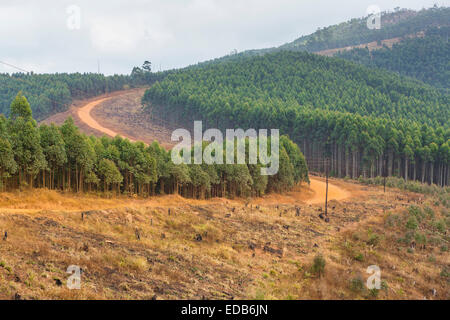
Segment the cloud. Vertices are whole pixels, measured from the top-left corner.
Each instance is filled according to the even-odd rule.
[[[3,59],[36,72],[96,72],[98,59],[103,73],[129,73],[134,65],[139,65],[145,60],[152,60],[155,69],[166,69],[184,66],[224,55],[235,49],[240,50],[277,46],[314,31],[318,28],[345,21],[351,18],[365,16],[367,7],[376,3],[382,10],[391,10],[397,6],[418,9],[431,6],[437,1],[417,0],[379,0],[375,1],[357,0],[242,0],[238,1],[222,0],[130,0],[126,1],[112,0],[49,0],[33,1],[17,0],[11,1],[3,0],[0,4],[0,50]],[[81,17],[80,29],[72,30],[66,26],[71,15],[67,11],[68,6],[79,6]],[[15,72],[10,68],[0,66],[0,72]],[[450,5],[448,0],[436,2],[440,5]]]

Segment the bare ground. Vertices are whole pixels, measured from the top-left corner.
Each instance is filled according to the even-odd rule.
[[[8,238],[0,243],[0,298],[43,299],[341,299],[375,299],[367,290],[355,291],[351,282],[360,277],[367,279],[366,269],[370,265],[379,265],[386,288],[376,294],[379,299],[449,299],[449,282],[440,274],[450,263],[448,252],[440,251],[440,243],[430,243],[425,247],[408,252],[409,245],[398,243],[397,239],[404,231],[399,227],[387,228],[388,211],[402,216],[410,205],[429,205],[436,213],[436,219],[441,217],[442,207],[435,206],[434,199],[416,194],[389,189],[385,195],[380,187],[369,187],[337,180],[330,181],[353,197],[329,202],[330,222],[327,223],[318,216],[323,210],[323,204],[310,203],[317,193],[305,185],[286,195],[271,195],[258,199],[234,199],[191,200],[172,195],[145,199],[122,197],[112,199],[89,195],[62,194],[46,190],[0,194],[0,231],[8,231]],[[69,290],[66,286],[68,275],[65,271],[69,265],[78,265],[83,269],[81,290]],[[325,274],[321,278],[310,271],[313,259],[320,252],[326,260]],[[301,215],[296,217],[295,206],[301,206]],[[378,235],[377,242],[370,240],[373,234]],[[448,236],[441,234],[441,241],[448,241]],[[82,221],[81,212],[87,212]]]
[[[133,141],[138,140],[150,144],[154,141],[160,142],[164,147],[169,148],[173,145],[170,139],[172,130],[167,129],[168,124],[147,115],[142,109],[141,100],[146,88],[133,89],[120,91],[90,99],[77,101],[72,105],[68,111],[56,114],[41,122],[48,124],[53,123],[60,125],[69,117],[73,118],[75,123],[84,133],[99,136],[105,135],[115,137],[113,136],[120,135]]]

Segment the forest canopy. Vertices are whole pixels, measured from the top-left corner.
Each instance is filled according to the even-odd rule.
[[[172,73],[163,80],[154,84],[143,97],[143,102],[147,107],[147,111],[171,121],[185,123],[195,120],[202,120],[212,127],[221,129],[230,128],[278,128],[301,146],[311,169],[320,171],[324,169],[324,153],[330,158],[333,175],[354,177],[382,175],[385,167],[390,175],[398,175],[408,179],[419,179],[433,183],[444,184],[448,182],[449,146],[449,125],[450,107],[448,94],[416,80],[378,69],[372,69],[340,59],[324,57],[303,52],[283,51],[254,57],[240,57],[192,67]]]
[[[389,70],[405,76],[413,77],[436,87],[444,89],[450,89],[450,43],[448,39],[450,32],[450,27],[443,27],[439,28],[432,28],[426,31],[423,37],[417,37],[406,39],[397,44],[394,44],[392,48],[385,47],[382,49],[370,51],[366,48],[358,48],[339,53],[334,56],[363,64],[367,66]]]

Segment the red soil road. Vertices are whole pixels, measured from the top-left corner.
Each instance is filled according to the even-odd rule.
[[[103,98],[91,102],[82,107],[78,109],[78,115],[81,121],[82,121],[87,125],[92,128],[103,133],[112,137],[114,137],[118,135],[118,133],[110,129],[106,128],[101,125],[91,116],[91,112],[93,108],[107,100],[111,99],[109,98]],[[127,137],[130,141],[135,142],[134,140],[128,137]]]
[[[310,179],[311,181],[310,188],[313,192],[313,196],[306,201],[306,203],[311,204],[316,204],[323,203],[325,198],[326,188],[326,182],[323,181],[316,178],[311,177]],[[350,197],[350,192],[336,185],[329,183],[328,186],[328,200],[335,200],[340,201]]]

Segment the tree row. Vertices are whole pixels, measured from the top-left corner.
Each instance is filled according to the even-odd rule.
[[[272,176],[264,176],[260,174],[261,163],[253,164],[248,163],[239,165],[226,164],[176,165],[172,162],[170,153],[163,148],[156,142],[148,146],[141,142],[133,143],[118,136],[114,138],[87,136],[81,133],[69,117],[61,127],[42,125],[38,127],[32,117],[32,111],[26,98],[20,92],[11,104],[10,118],[0,117],[0,191],[28,188],[40,187],[58,190],[111,192],[147,196],[157,194],[179,194],[186,197],[198,198],[246,196],[259,196],[269,192],[279,192],[289,190],[302,181],[308,182],[308,171],[304,157],[297,145],[284,136],[280,137],[279,172]]]

